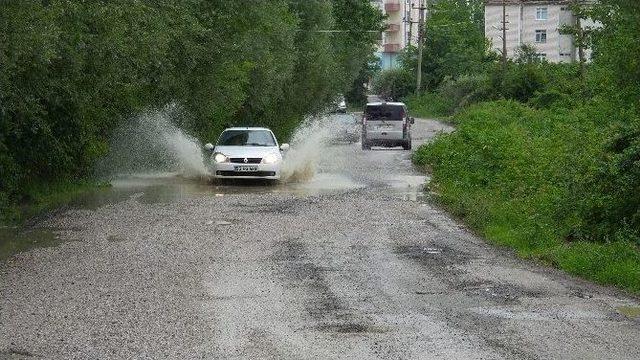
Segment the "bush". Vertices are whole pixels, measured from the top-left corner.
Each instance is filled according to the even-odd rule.
[[[414,75],[406,70],[398,68],[394,69],[390,69],[382,71],[374,78],[372,89],[378,95],[387,100],[398,100],[407,96],[415,89],[414,81],[415,81]]]
[[[575,103],[574,99],[569,95],[561,92],[557,90],[548,90],[543,92],[536,92],[533,97],[529,100],[529,104],[534,107],[538,109],[565,108],[569,109],[573,107]]]
[[[494,73],[492,88],[497,89],[502,96],[507,99],[513,99],[525,103],[537,92],[542,91],[548,82],[544,68],[545,64],[518,64],[510,63],[505,72],[498,70]]]
[[[422,94],[418,96],[413,95],[409,96],[405,99],[410,111],[416,116],[423,117],[444,117],[449,116],[475,103],[492,99],[496,96],[490,85],[489,77],[483,74],[474,76],[463,76],[457,79],[448,79],[444,81],[436,91]]]
[[[584,214],[583,226],[578,231],[593,240],[603,240],[614,241],[621,238],[634,238],[639,246],[640,244],[640,120],[636,117],[635,121],[623,125],[611,138],[606,144],[605,151],[599,158],[596,174],[585,187],[590,190]]]
[[[447,113],[451,114],[455,113],[470,105],[478,102],[490,100],[495,97],[495,91],[491,86],[489,77],[485,74],[471,76],[467,75],[455,79],[448,79],[441,84],[437,91],[441,97],[449,100],[452,106]]]
[[[433,93],[416,97],[408,97],[406,101],[410,101],[415,114],[425,114],[429,116],[449,116],[461,111],[471,105],[485,101],[495,100],[501,98],[525,102],[538,109],[564,108],[569,109],[579,105],[589,98],[587,93],[584,89],[584,84],[579,78],[579,67],[573,64],[552,64],[538,60],[534,57],[527,56],[528,60],[521,59],[517,62],[510,62],[505,73],[501,66],[495,66],[491,72],[445,79]]]
[[[445,98],[437,93],[425,93],[418,95],[412,95],[408,96],[403,100],[406,104],[412,116],[423,118],[442,118],[450,115],[450,111],[453,106],[451,99]]]
[[[414,161],[433,170],[431,189],[450,210],[497,243],[515,248],[521,255],[537,257],[553,263],[566,270],[605,283],[612,283],[634,290],[640,290],[640,277],[615,275],[626,270],[638,275],[640,260],[636,248],[639,204],[637,196],[639,188],[637,127],[632,127],[612,142],[608,140],[615,131],[607,125],[612,113],[595,107],[580,108],[572,111],[564,109],[537,110],[513,101],[497,101],[473,106],[453,117],[459,128],[453,133],[439,137],[435,142],[420,147],[414,155]],[[583,266],[594,260],[594,254],[598,254],[598,265]]]

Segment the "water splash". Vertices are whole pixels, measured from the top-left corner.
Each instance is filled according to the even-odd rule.
[[[98,174],[103,177],[111,177],[130,174],[172,173],[189,178],[206,178],[208,174],[201,143],[195,138],[186,133],[174,124],[185,119],[185,114],[179,106],[172,103],[158,110],[148,110],[133,118],[115,131],[111,140],[109,153],[98,165]]]
[[[307,117],[295,131],[291,141],[291,148],[286,155],[283,163],[282,172],[282,181],[287,182],[306,182],[311,180],[318,171],[319,166],[328,161],[335,163],[341,161],[343,157],[339,155],[337,149],[331,145],[335,139],[339,129],[343,129],[345,124],[343,119],[336,115],[329,115],[318,117]]]

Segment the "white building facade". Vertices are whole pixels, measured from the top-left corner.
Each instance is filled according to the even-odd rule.
[[[508,58],[514,58],[519,47],[524,44],[532,45],[537,51],[540,57],[554,63],[578,61],[578,51],[571,35],[560,34],[559,29],[566,25],[575,25],[576,19],[569,7],[569,0],[487,0],[485,7],[485,36],[491,41],[493,49],[501,54],[503,43],[502,39],[503,33],[503,3],[506,7],[506,24],[507,54]],[[594,23],[588,20],[581,23],[583,28],[593,27]],[[590,58],[590,51],[586,50],[586,57]]]
[[[387,17],[386,22],[387,28],[382,34],[377,54],[380,59],[380,64],[383,69],[393,68],[398,66],[398,54],[409,44],[417,44],[417,36],[420,4],[422,0],[371,0],[372,4],[383,12]]]

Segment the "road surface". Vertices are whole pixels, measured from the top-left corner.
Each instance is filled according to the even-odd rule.
[[[41,221],[30,231],[55,233],[58,245],[31,249],[0,262],[0,357],[30,358],[249,359],[640,359],[640,321],[631,315],[638,305],[637,299],[516,258],[510,252],[485,243],[421,194],[424,176],[410,165],[410,153],[399,149],[363,152],[357,144],[339,144],[320,149],[318,174],[308,183],[269,187],[226,185],[216,186],[172,176],[128,179],[109,191]],[[434,121],[418,120],[414,129],[414,146],[450,128]]]

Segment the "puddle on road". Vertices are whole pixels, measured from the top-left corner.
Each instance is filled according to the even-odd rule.
[[[70,204],[71,208],[95,210],[101,206],[118,203],[135,197],[136,201],[146,204],[170,203],[196,196],[224,196],[232,194],[293,194],[301,196],[314,196],[341,193],[366,188],[366,184],[355,180],[346,174],[324,172],[320,172],[307,181],[269,184],[262,181],[230,181],[221,183],[213,182],[208,178],[185,178],[176,173],[142,174],[118,178],[111,181],[111,187],[98,189],[75,200]],[[426,200],[427,196],[424,190],[424,184],[427,178],[421,175],[398,175],[381,180],[386,184],[384,192],[396,198],[407,201],[421,201]]]
[[[617,311],[621,314],[633,319],[640,319],[640,306],[621,306],[616,308]]]
[[[37,247],[52,247],[64,242],[54,233],[53,229],[40,228],[32,229],[23,229],[11,227],[7,228],[0,228],[0,260],[4,260],[17,253],[22,252]]]
[[[102,189],[77,199],[72,203],[71,207],[86,209],[95,209],[101,206],[121,202],[133,197],[139,202],[147,204],[170,203],[194,196],[223,196],[231,194],[254,194],[289,193],[304,196],[311,196],[344,192],[362,188],[366,186],[345,175],[334,173],[317,173],[310,181],[271,184],[261,181],[230,181],[222,183],[215,183],[207,178],[185,178],[176,173],[134,175],[113,180],[110,188]]]
[[[190,197],[205,196],[218,197],[233,194],[251,194],[288,193],[303,196],[312,196],[345,192],[362,188],[366,185],[357,182],[345,175],[330,173],[319,173],[310,180],[306,182],[274,184],[252,181],[233,182],[220,184],[213,183],[207,178],[185,178],[176,173],[161,173],[128,176],[116,179],[111,182],[111,187],[101,188],[75,199],[67,206],[72,209],[80,209],[95,210],[102,206],[116,204],[133,198],[140,203],[149,204],[159,204],[176,202]],[[44,247],[55,246],[63,242],[54,232],[56,229],[39,228],[27,229],[16,227],[0,228],[0,261],[16,254],[37,247]],[[126,240],[117,236],[108,236],[108,242],[120,242]],[[216,225],[225,227],[226,223],[221,223]]]
[[[425,190],[425,183],[428,182],[429,178],[423,175],[395,175],[395,176],[384,179],[384,181],[389,187],[389,193],[393,196],[405,201],[420,202],[426,201],[428,196]]]

